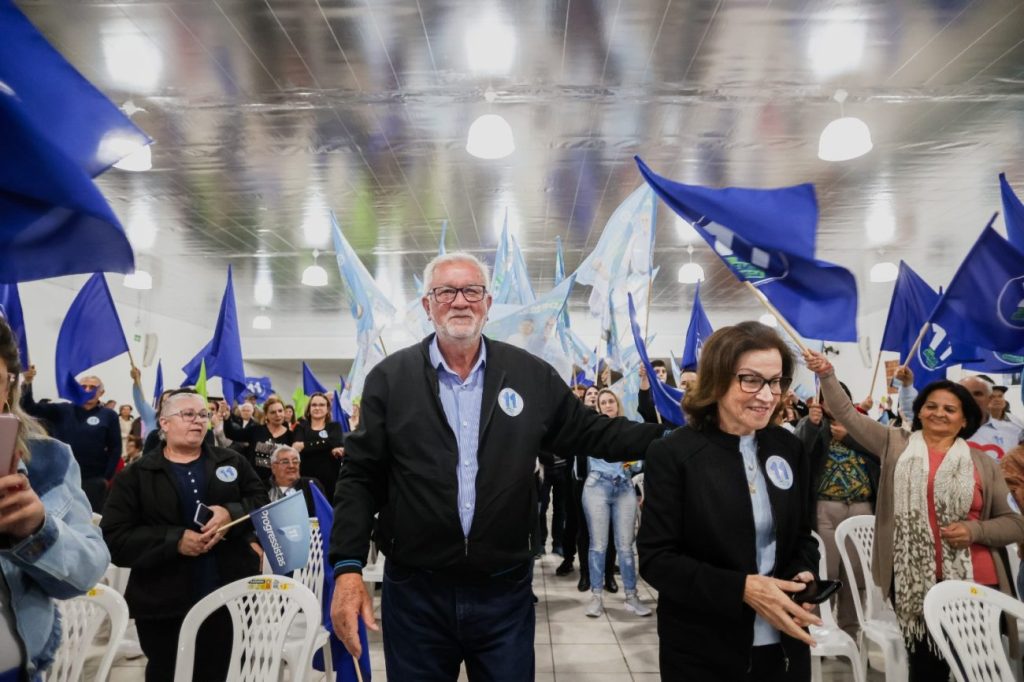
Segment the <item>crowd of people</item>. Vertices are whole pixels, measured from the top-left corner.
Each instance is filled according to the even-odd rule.
[[[82,405],[47,401],[33,395],[34,367],[22,368],[10,328],[0,319],[0,393],[4,414],[18,419],[13,469],[0,475],[0,680],[31,678],[49,664],[61,636],[53,601],[82,593],[98,581],[110,562],[132,569],[125,595],[147,660],[146,680],[172,679],[178,630],[190,607],[217,587],[261,571],[261,548],[246,525],[220,527],[285,494],[303,494],[312,516],[314,487],[336,505],[329,560],[336,580],[331,610],[334,630],[352,655],[361,654],[357,619],[378,630],[372,597],[361,580],[372,540],[386,557],[380,607],[387,674],[394,679],[455,680],[464,664],[471,679],[526,681],[534,678],[534,562],[548,549],[562,557],[554,574],[567,579],[578,570],[586,617],[601,617],[621,579],[623,608],[639,618],[656,612],[662,679],[809,680],[816,609],[798,596],[818,579],[842,579],[835,610],[840,628],[856,635],[855,586],[872,580],[892,605],[906,644],[912,681],[946,679],[950,672],[923,625],[923,597],[939,580],[970,580],[1016,596],[1006,546],[1024,543],[1024,429],[1005,403],[1005,389],[979,374],[914,388],[912,372],[900,367],[897,399],[872,414],[871,400],[856,402],[824,354],[807,351],[798,359],[775,330],[753,321],[722,328],[705,341],[698,364],[680,375],[686,425],[673,424],[654,408],[651,381],[673,382],[662,361],[640,376],[639,423],[627,419],[611,378],[570,386],[541,358],[481,334],[490,306],[488,267],[467,253],[448,253],[427,264],[423,305],[436,333],[380,362],[366,377],[357,423],[349,434],[331,419],[331,396],[315,393],[300,416],[277,396],[233,405],[186,388],[165,391],[151,408],[136,389],[132,405],[103,405],[104,383],[93,375],[79,379],[91,398]],[[844,519],[869,514],[876,520],[871,576],[845,576],[839,564],[834,530]],[[222,609],[200,630],[196,679],[224,679],[232,638],[231,621]],[[790,387],[799,361],[819,377],[820,395],[801,400]],[[657,591],[657,604],[644,602],[637,589],[641,577]],[[816,530],[823,540],[828,574],[820,576]]]

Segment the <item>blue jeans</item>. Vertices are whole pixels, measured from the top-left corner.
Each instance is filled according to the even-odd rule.
[[[610,478],[592,472],[586,480],[583,491],[583,505],[587,519],[590,538],[589,558],[589,571],[592,590],[602,590],[604,585],[604,573],[610,522],[612,526],[621,575],[625,590],[635,592],[637,583],[635,560],[633,550],[637,505],[635,490],[630,479],[621,477]]]
[[[535,677],[534,641],[535,633],[535,611],[532,596],[532,565],[528,563],[504,575],[478,580],[466,581],[436,573],[399,566],[386,560],[381,607],[386,672],[389,679],[423,682],[454,682],[459,678],[460,664],[465,661],[469,679],[503,682],[533,681]]]

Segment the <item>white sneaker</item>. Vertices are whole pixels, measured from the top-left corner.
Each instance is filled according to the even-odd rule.
[[[651,615],[652,610],[641,602],[638,596],[637,592],[625,592],[625,601],[624,605],[627,611],[629,611],[640,617],[645,617]]]
[[[603,603],[603,597],[601,593],[592,593],[592,598],[585,611],[585,615],[589,617],[596,618],[600,617],[604,614]]]

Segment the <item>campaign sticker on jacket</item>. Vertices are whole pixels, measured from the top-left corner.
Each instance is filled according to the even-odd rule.
[[[318,435],[322,438],[326,438],[328,437],[328,433],[326,429],[319,431]]]
[[[95,426],[100,424],[100,419],[96,416],[89,416],[91,417],[87,418],[86,423],[91,426]]]
[[[768,477],[775,486],[783,490],[787,490],[792,487],[794,480],[793,472],[788,462],[784,458],[774,455],[767,459],[765,467]]]
[[[1015,512],[1019,514],[1022,512],[1014,497],[1012,493],[1007,493],[1007,502],[1009,507]]]
[[[524,405],[522,397],[514,390],[510,388],[503,388],[498,395],[498,400],[500,408],[508,415],[512,417],[518,416],[522,412]]]
[[[226,465],[217,468],[215,474],[220,481],[229,483],[234,481],[238,478],[238,473],[234,466]]]

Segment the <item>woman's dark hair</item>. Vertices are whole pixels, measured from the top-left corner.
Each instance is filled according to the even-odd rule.
[[[706,426],[717,423],[718,413],[718,402],[729,390],[736,377],[736,365],[746,352],[762,350],[777,350],[782,358],[782,377],[792,377],[795,361],[790,349],[774,330],[758,322],[746,321],[736,325],[722,328],[713,333],[703,347],[697,371],[699,379],[696,386],[685,394],[682,405],[689,423],[697,430],[703,430]],[[776,409],[782,405],[781,399]]]
[[[304,412],[304,418],[307,424],[311,424],[311,405],[314,398],[319,397],[323,398],[327,403],[328,408],[325,418],[325,425],[332,422],[331,407],[331,401],[324,392],[314,392],[309,397]]]
[[[957,435],[961,438],[966,439],[972,436],[982,424],[983,418],[982,412],[968,389],[957,383],[947,380],[938,380],[925,386],[918,395],[913,404],[913,412],[912,431],[917,431],[923,428],[918,414],[932,392],[939,390],[944,390],[953,394],[959,400],[966,422],[965,426]]]

